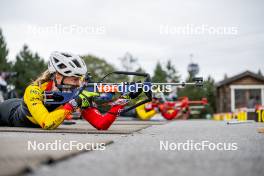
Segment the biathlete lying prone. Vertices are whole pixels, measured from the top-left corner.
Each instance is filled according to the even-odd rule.
[[[160,113],[166,120],[170,120],[178,118],[179,113],[188,113],[189,111],[189,107],[190,103],[191,103],[187,97],[181,97],[180,100],[174,100],[168,101],[160,96],[159,95],[161,94],[155,94],[157,95],[153,96],[152,101],[143,105],[137,107],[136,109],[137,117],[142,120],[148,120],[152,118],[155,114]]]
[[[127,105],[130,100],[129,96],[123,96],[113,102],[110,110],[103,115],[99,112],[97,108],[93,106],[94,102],[91,102],[90,99],[99,95],[98,93],[84,90],[75,98],[64,104],[44,104],[44,91],[70,91],[80,86],[81,84],[81,78],[86,74],[87,70],[85,63],[79,56],[73,54],[67,53],[53,52],[50,57],[48,68],[45,72],[30,85],[26,89],[24,93],[23,99],[10,99],[0,104],[0,126],[29,127],[40,127],[49,130],[57,128],[64,120],[66,116],[72,113],[76,108],[81,108],[82,117],[98,130],[107,130],[115,120],[121,110]]]

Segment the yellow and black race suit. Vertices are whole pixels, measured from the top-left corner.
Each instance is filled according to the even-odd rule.
[[[68,103],[64,105],[43,105],[44,98],[43,94],[45,90],[51,90],[52,84],[52,80],[39,86],[34,84],[27,87],[25,91],[23,99],[11,99],[4,102],[0,105],[0,126],[5,126],[28,127],[40,127],[44,129],[55,129],[64,121],[65,117],[69,115],[73,111],[73,107]],[[114,105],[108,112],[103,115],[98,111],[96,107],[88,107],[82,110],[82,114],[83,118],[89,122],[94,127],[99,130],[107,130],[111,125],[114,121],[119,112],[124,108],[124,105]]]
[[[23,99],[11,99],[4,102],[0,105],[0,125],[9,126],[21,126],[40,127],[44,129],[54,129],[60,125],[64,120],[67,115],[72,112],[73,108],[69,104],[61,105],[52,105],[48,106],[43,104],[44,97],[43,94],[45,90],[51,89],[52,85],[52,82],[46,82],[40,86],[32,84],[27,87],[25,91]]]

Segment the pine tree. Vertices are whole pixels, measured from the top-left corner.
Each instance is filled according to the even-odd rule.
[[[9,71],[11,67],[11,65],[7,60],[8,52],[7,45],[5,41],[5,39],[2,33],[2,31],[0,28],[0,72],[3,71]]]
[[[210,76],[208,76],[208,77],[204,84],[204,94],[206,95],[204,95],[207,99],[210,106],[210,113],[212,113],[216,111],[216,95],[215,84],[215,80]]]
[[[168,82],[175,82],[179,81],[180,77],[178,74],[178,72],[175,67],[171,62],[171,60],[168,60],[166,65],[167,79]]]
[[[154,76],[152,77],[152,81],[155,82],[167,82],[167,74],[165,70],[164,71],[160,63],[161,62],[158,62],[155,68],[154,72]]]
[[[19,96],[22,96],[25,89],[30,83],[31,82],[35,79],[46,69],[47,69],[47,66],[43,59],[36,53],[32,53],[29,49],[27,45],[24,45],[22,49],[16,57],[16,60],[12,70],[18,73],[17,79],[15,81],[15,85]]]

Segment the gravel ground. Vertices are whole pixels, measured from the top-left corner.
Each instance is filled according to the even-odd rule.
[[[227,125],[223,122],[200,120],[191,120],[187,121],[176,121],[163,125],[156,125],[130,135],[103,135],[102,137],[114,139],[114,143],[106,147],[106,150],[89,152],[81,154],[53,165],[45,165],[38,169],[30,175],[46,176],[47,175],[59,175],[68,176],[77,175],[116,176],[149,175],[153,176],[189,175],[214,175],[239,175],[264,176],[264,134],[257,133],[257,127],[264,127],[264,124],[256,123],[232,125]],[[214,143],[234,143],[233,145],[237,146],[237,150],[233,151],[224,151],[210,150],[206,147],[204,151],[191,150],[187,151],[182,149],[179,151],[172,147],[171,150],[160,150],[160,141],[167,141],[171,146],[182,143],[186,143],[189,139],[194,143],[200,143],[203,141],[208,141]]]

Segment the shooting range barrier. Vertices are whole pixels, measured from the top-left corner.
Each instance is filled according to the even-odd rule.
[[[260,107],[262,108],[256,109],[257,117],[257,121],[260,122],[264,122],[264,108]]]
[[[248,119],[248,114],[249,112],[247,108],[241,108],[239,109],[238,109],[234,112],[220,113],[214,114],[213,119],[219,121],[223,121],[221,120],[228,121],[234,120],[241,121],[247,121]],[[262,109],[258,110],[255,111],[256,118],[254,120],[257,122],[264,122],[264,110]]]

